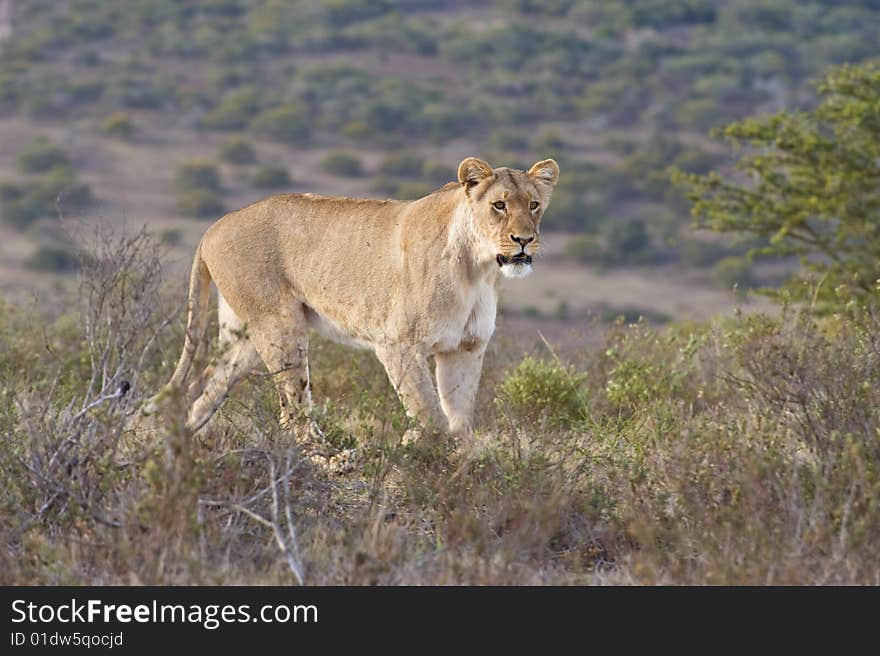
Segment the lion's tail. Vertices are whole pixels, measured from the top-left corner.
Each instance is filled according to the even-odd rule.
[[[188,378],[195,358],[198,346],[204,336],[207,324],[211,277],[210,273],[201,255],[201,242],[196,251],[191,271],[188,301],[188,317],[183,349],[177,366],[166,388],[181,388]]]
[[[184,345],[178,364],[168,383],[142,407],[142,414],[147,415],[152,414],[156,411],[159,397],[168,393],[181,393],[191,372],[198,349],[206,330],[207,324],[211,277],[209,270],[201,256],[201,242],[196,251],[191,271],[188,299],[188,314]]]

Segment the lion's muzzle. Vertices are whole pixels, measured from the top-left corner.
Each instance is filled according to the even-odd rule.
[[[500,254],[496,255],[496,260],[499,266],[502,267],[507,264],[526,264],[531,265],[532,261],[532,256],[528,255],[521,251],[519,254],[511,256]]]

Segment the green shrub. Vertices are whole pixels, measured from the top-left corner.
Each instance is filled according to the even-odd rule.
[[[182,191],[178,194],[176,205],[178,213],[184,216],[196,218],[202,218],[217,217],[225,213],[225,207],[222,199],[219,194],[209,189],[199,188]]]
[[[541,157],[546,157],[557,156],[566,146],[566,142],[558,130],[549,129],[541,132],[533,139],[530,145],[530,149],[534,152],[540,154]]]
[[[42,272],[63,273],[74,271],[79,268],[80,263],[76,255],[69,250],[65,248],[44,245],[38,247],[34,253],[25,261],[25,266],[29,269]]]
[[[489,145],[495,149],[503,151],[511,151],[523,150],[528,147],[528,141],[521,130],[499,129],[494,131],[489,135],[488,140]]]
[[[651,239],[644,222],[638,219],[631,220],[614,220],[607,225],[607,241],[605,253],[605,259],[607,264],[636,263],[642,263],[650,259]]]
[[[421,176],[424,164],[424,159],[418,154],[407,152],[399,152],[386,155],[381,161],[379,165],[379,171],[384,174],[389,175],[393,175],[402,177],[417,178]]]
[[[311,136],[313,115],[304,105],[290,102],[263,112],[256,117],[251,124],[252,129],[259,135],[274,139],[286,144],[304,144],[308,142]]]
[[[322,169],[331,174],[344,177],[358,177],[363,175],[363,168],[361,160],[357,157],[349,153],[342,151],[335,151],[330,153],[322,159],[321,164]]]
[[[93,201],[90,186],[77,180],[75,173],[66,164],[52,168],[20,185],[5,184],[2,201],[2,221],[8,225],[21,229],[26,227],[36,220],[42,217],[81,211]]]
[[[254,187],[262,189],[274,189],[291,185],[291,181],[287,167],[279,165],[266,165],[259,168],[254,175],[252,182]]]
[[[602,261],[603,246],[597,237],[590,235],[577,235],[567,239],[564,249],[565,255],[578,261],[588,264],[596,264]]]
[[[354,120],[346,123],[342,128],[342,134],[351,139],[362,140],[370,135],[370,128],[369,124],[361,120]]]
[[[134,133],[134,125],[128,113],[124,112],[115,112],[102,122],[101,127],[101,131],[106,135],[115,138],[126,140],[131,138]]]
[[[381,196],[392,197],[396,196],[400,187],[400,183],[386,176],[379,176],[372,179],[370,186],[370,191]]]
[[[20,198],[22,194],[22,190],[20,186],[13,182],[8,180],[0,180],[0,202],[7,201],[11,201]]]
[[[174,246],[180,244],[183,238],[183,231],[179,228],[170,228],[162,230],[159,234],[159,241],[163,244],[170,246]]]
[[[682,263],[689,266],[702,267],[714,264],[727,255],[729,255],[731,250],[729,247],[717,240],[710,241],[705,239],[683,238],[678,240],[677,247],[679,257]]]
[[[26,173],[37,173],[44,172],[54,167],[69,165],[69,158],[64,151],[55,145],[46,136],[40,136],[35,139],[18,155],[17,162],[19,169]]]
[[[241,138],[232,138],[224,141],[220,144],[219,151],[219,156],[221,160],[231,164],[241,165],[254,163],[256,160],[256,151],[251,143]]]
[[[2,211],[2,219],[5,224],[18,229],[23,229],[47,213],[47,209],[44,204],[26,196],[22,196],[17,198],[4,201],[0,207]]]
[[[222,186],[220,174],[216,166],[210,161],[199,159],[195,159],[179,164],[177,168],[176,181],[178,189],[184,192],[196,190],[205,190],[219,192]]]
[[[258,110],[260,94],[257,89],[250,87],[233,90],[225,95],[216,107],[202,117],[201,123],[204,127],[221,130],[239,130],[245,128],[251,121]]]
[[[113,77],[108,82],[105,94],[107,100],[117,107],[137,109],[158,109],[171,105],[178,95],[178,89],[175,80],[167,75],[151,73],[149,75],[141,73],[135,74],[124,73]]]
[[[496,391],[496,404],[514,419],[533,423],[545,421],[549,424],[564,427],[569,427],[583,420],[586,416],[587,405],[583,385],[586,375],[556,361],[542,360],[528,356],[511,372],[505,378]]]
[[[53,210],[57,204],[64,210],[78,211],[83,209],[91,203],[92,199],[91,188],[86,184],[78,181],[75,172],[67,166],[56,166],[47,171],[26,185],[26,194]]]

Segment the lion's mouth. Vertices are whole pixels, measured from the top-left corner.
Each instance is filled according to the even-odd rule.
[[[507,264],[532,264],[532,256],[520,252],[519,254],[511,256],[500,254],[496,255],[496,260],[499,266],[503,266]]]

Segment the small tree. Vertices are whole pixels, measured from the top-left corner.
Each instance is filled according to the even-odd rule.
[[[103,121],[101,125],[101,131],[106,135],[115,138],[125,140],[131,139],[135,130],[134,125],[128,113],[124,112],[114,112]]]
[[[225,207],[221,197],[215,192],[209,189],[195,189],[178,194],[176,204],[177,211],[184,216],[196,218],[205,218],[218,217],[225,212]]]
[[[180,191],[185,192],[196,190],[208,190],[216,192],[220,191],[222,187],[221,177],[216,165],[209,161],[198,159],[194,159],[178,164],[176,182]]]
[[[842,286],[863,300],[877,295],[880,276],[880,91],[880,70],[874,64],[833,68],[818,86],[822,99],[817,109],[807,112],[783,113],[736,122],[720,133],[735,146],[753,146],[735,165],[741,176],[695,175],[673,170],[673,179],[687,189],[698,227],[760,239],[763,245],[752,250],[749,255],[800,256],[802,270],[791,278],[785,289],[796,299],[816,298],[826,309],[839,303],[835,290]],[[818,280],[818,287],[803,284],[811,279]]]
[[[343,151],[335,151],[330,153],[322,159],[321,166],[323,170],[334,175],[346,177],[358,177],[363,175],[363,166],[361,160],[354,155]]]
[[[287,168],[280,165],[266,165],[259,168],[254,175],[252,182],[253,186],[260,189],[273,189],[289,186],[291,181]]]
[[[44,172],[54,167],[69,165],[69,158],[63,150],[55,145],[46,136],[38,136],[18,155],[17,162],[19,169],[25,173],[37,173]]]
[[[313,115],[301,104],[290,102],[268,110],[258,115],[251,124],[254,131],[259,135],[288,144],[304,144],[308,142],[311,136]]]
[[[219,157],[224,161],[231,164],[241,165],[254,163],[256,160],[256,151],[251,143],[241,138],[231,138],[221,143],[219,149]]]

